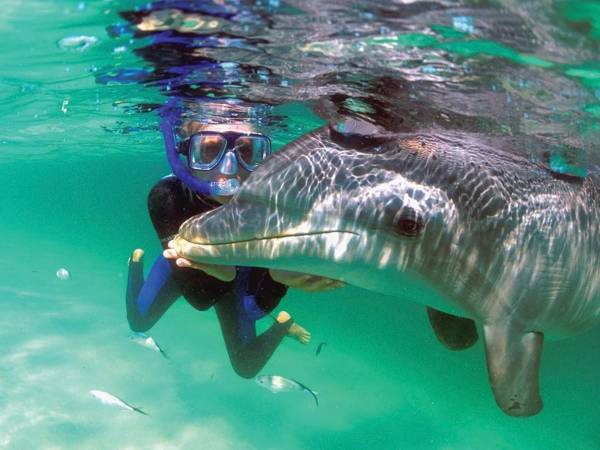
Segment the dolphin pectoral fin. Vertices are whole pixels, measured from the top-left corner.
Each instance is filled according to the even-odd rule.
[[[428,318],[438,340],[447,348],[451,350],[464,350],[474,345],[478,339],[478,333],[474,321],[470,319],[456,316],[428,307],[427,308]]]
[[[510,323],[484,325],[484,336],[489,377],[493,392],[497,403],[506,414],[513,416],[531,416],[537,414],[542,408],[543,404],[539,391],[539,371],[543,341],[543,334],[538,332],[523,332]]]

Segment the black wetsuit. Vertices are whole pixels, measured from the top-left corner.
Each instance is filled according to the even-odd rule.
[[[255,322],[273,310],[287,291],[287,287],[273,280],[267,269],[238,267],[235,279],[230,282],[223,282],[199,270],[179,267],[173,262],[159,255],[145,282],[143,274],[143,264],[130,261],[126,299],[128,320],[132,331],[145,331],[152,327],[179,296],[183,295],[189,303],[197,309],[204,310],[214,306],[220,323],[225,343],[233,368],[240,376],[248,378],[255,376],[267,362],[291,326],[292,320],[282,323],[275,322],[270,328],[260,335],[256,335]],[[208,198],[201,198],[192,193],[173,175],[159,181],[152,189],[148,197],[148,208],[151,219],[164,248],[171,237],[176,234],[181,223],[190,217],[216,208],[220,204]]]

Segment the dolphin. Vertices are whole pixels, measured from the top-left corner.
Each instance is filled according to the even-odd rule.
[[[580,178],[556,172],[550,166],[514,151],[514,142],[470,132],[429,128],[393,133],[357,119],[346,119],[320,128],[296,140],[274,154],[248,178],[237,195],[228,204],[182,223],[174,246],[179,255],[203,263],[246,265],[299,271],[336,279],[375,292],[426,305],[436,336],[450,348],[467,348],[477,340],[476,322],[483,332],[489,379],[498,406],[510,416],[531,416],[543,409],[539,388],[539,369],[544,338],[563,338],[590,329],[600,318],[600,215],[598,174],[593,170]]]

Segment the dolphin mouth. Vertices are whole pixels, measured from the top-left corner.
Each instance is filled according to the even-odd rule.
[[[363,242],[360,234],[355,231],[324,230],[319,231],[281,230],[280,232],[269,236],[253,237],[231,236],[231,240],[224,236],[214,236],[212,241],[196,238],[196,242],[186,240],[185,232],[176,238],[174,247],[180,256],[199,263],[232,265],[234,259],[237,265],[241,265],[270,268],[278,268],[338,279],[344,278],[343,268],[348,266],[360,253],[358,250]],[[327,268],[323,268],[323,262],[328,260],[336,262]],[[285,261],[284,265],[273,263],[278,257],[280,261]]]
[[[263,241],[269,241],[282,240],[292,238],[298,238],[315,236],[338,235],[349,234],[357,237],[361,236],[357,232],[344,230],[328,230],[326,231],[319,231],[298,233],[286,234],[280,234],[271,236],[257,237],[246,239],[235,240],[219,242],[210,241],[203,242],[199,242],[195,240],[190,240],[185,237],[180,235],[179,238],[193,245],[200,245],[208,247],[224,246],[231,245],[249,243],[257,243]]]

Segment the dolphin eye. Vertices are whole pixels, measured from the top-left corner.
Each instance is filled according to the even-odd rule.
[[[412,212],[407,212],[402,214],[395,220],[394,225],[395,231],[399,234],[408,237],[414,237],[418,235],[421,231],[423,227],[422,219],[418,217],[416,213]]]

